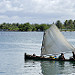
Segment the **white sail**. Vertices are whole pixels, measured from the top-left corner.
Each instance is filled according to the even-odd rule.
[[[41,55],[53,54],[57,54],[63,52],[67,52],[75,50],[74,49],[74,47],[70,45],[70,44],[66,39],[61,33],[59,30],[56,26],[57,25],[52,24],[54,25],[50,25],[52,26],[44,32],[42,46],[41,51]]]

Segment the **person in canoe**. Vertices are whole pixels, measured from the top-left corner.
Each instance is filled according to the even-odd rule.
[[[51,59],[55,59],[54,56],[50,56],[49,58]]]
[[[71,59],[69,60],[75,60],[75,55],[74,51],[72,52],[73,56],[69,58]]]
[[[58,59],[61,60],[65,60],[64,54],[62,52]]]
[[[34,55],[33,53],[33,57],[36,57],[35,53]]]
[[[55,56],[51,56],[48,58],[53,59],[57,59],[57,57]]]
[[[75,59],[75,53],[73,52],[72,51],[73,55],[73,59]]]

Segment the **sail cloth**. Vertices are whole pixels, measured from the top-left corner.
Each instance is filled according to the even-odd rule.
[[[75,50],[73,49],[75,48],[71,45],[70,44],[62,34],[56,26],[57,25],[52,24],[54,25],[50,25],[52,26],[44,32],[43,38],[41,51],[41,55],[55,54],[58,54],[62,52],[67,52]]]

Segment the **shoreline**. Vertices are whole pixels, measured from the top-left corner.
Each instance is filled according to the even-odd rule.
[[[43,31],[0,31],[1,32],[45,32]],[[62,32],[75,32],[75,31],[59,31]]]

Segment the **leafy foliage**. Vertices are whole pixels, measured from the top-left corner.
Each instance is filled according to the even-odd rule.
[[[0,24],[0,30],[14,31],[44,31],[49,28],[51,24],[30,24],[29,22],[27,23],[22,24],[16,23],[11,23],[13,24],[9,23],[4,23]],[[65,30],[70,31],[74,31],[75,29],[75,20],[70,20],[72,19],[68,20],[65,20],[64,24],[62,24],[62,22],[60,20],[56,21],[56,23],[53,22],[53,24],[57,24],[56,25],[59,29],[63,30],[67,31]]]

